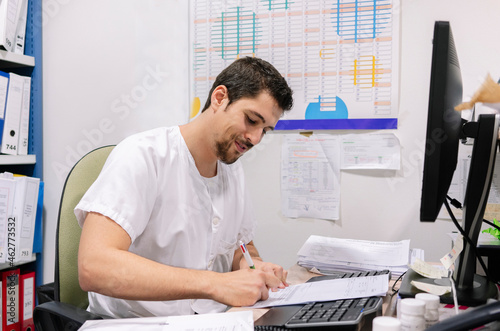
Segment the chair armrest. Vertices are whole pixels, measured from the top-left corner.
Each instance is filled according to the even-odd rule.
[[[51,301],[35,306],[33,318],[36,330],[78,330],[83,324],[87,320],[103,319],[102,316],[89,312],[81,308],[65,303],[55,301]]]

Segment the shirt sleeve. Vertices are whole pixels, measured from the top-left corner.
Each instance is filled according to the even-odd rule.
[[[81,227],[88,212],[96,212],[108,217],[121,226],[131,237],[132,242],[142,233],[147,224],[154,205],[157,192],[155,164],[154,159],[148,153],[146,138],[126,138],[113,149],[97,179],[85,194],[75,209],[75,214]]]

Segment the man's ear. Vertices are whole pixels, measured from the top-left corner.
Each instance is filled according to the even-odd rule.
[[[228,92],[226,86],[222,85],[220,85],[216,87],[212,93],[211,98],[211,104],[213,108],[215,111],[227,104],[228,100]]]

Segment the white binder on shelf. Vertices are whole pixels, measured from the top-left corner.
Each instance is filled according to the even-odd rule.
[[[14,177],[16,184],[14,200],[13,217],[15,220],[15,243],[14,262],[27,261],[31,259],[32,255],[37,205],[39,189],[40,179],[26,176],[18,176]]]
[[[25,37],[27,20],[27,16],[28,0],[18,0],[19,4],[18,3],[19,9],[19,13],[16,30],[16,39],[14,49],[13,48],[14,53],[24,54]]]
[[[21,110],[20,117],[19,134],[18,147],[18,155],[27,155],[28,153],[29,130],[30,110],[31,88],[31,77],[23,77],[24,79],[22,98]]]
[[[2,71],[0,71],[0,144],[3,130],[4,122],[4,117],[6,104],[8,87],[9,79],[9,74]]]
[[[4,127],[2,135],[2,139],[0,152],[4,154],[17,155],[18,153],[19,132],[22,102],[22,97],[24,86],[24,77],[10,72],[9,77],[9,85],[7,95],[7,99],[4,120]]]
[[[0,263],[5,263],[8,252],[8,235],[7,235],[9,219],[13,212],[15,191],[16,183],[13,178],[5,178],[0,175]]]
[[[18,24],[21,6],[22,1],[16,0],[2,0],[0,3],[0,49],[13,52],[15,48],[16,38],[16,32]]]

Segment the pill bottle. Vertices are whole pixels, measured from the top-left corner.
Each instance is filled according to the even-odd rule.
[[[433,325],[439,322],[439,305],[440,301],[439,296],[428,293],[418,293],[415,297],[416,299],[421,300],[425,302],[425,310],[424,317],[426,321],[426,329]]]
[[[401,331],[401,323],[398,319],[394,317],[384,316],[378,316],[373,319],[372,327],[372,331]]]
[[[400,305],[401,312],[400,313],[401,331],[421,331],[425,330],[425,320],[424,316],[425,310],[425,302],[417,299],[407,298],[401,300]]]

